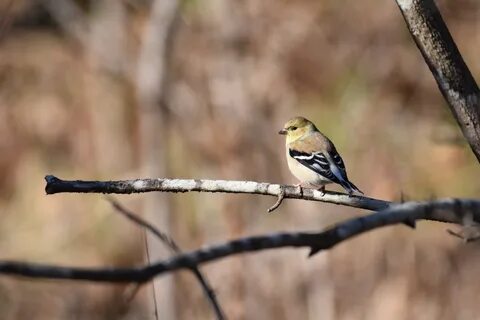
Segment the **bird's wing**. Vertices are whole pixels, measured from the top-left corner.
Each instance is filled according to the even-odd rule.
[[[332,144],[332,149],[327,152],[330,158],[330,168],[333,174],[338,178],[339,182],[350,194],[356,191],[362,194],[364,193],[361,190],[350,181],[349,181],[344,163],[342,159],[338,153]]]
[[[328,154],[330,162],[332,168],[332,172],[336,175],[338,179],[342,180],[346,180],[348,181],[347,175],[345,167],[343,160],[334,147],[332,149],[328,151]]]
[[[322,176],[332,181],[341,185],[350,192],[353,190],[361,192],[358,188],[349,181],[347,175],[343,160],[336,150],[332,142],[325,136],[319,132],[315,132],[315,133],[297,142],[294,142],[289,145],[289,155],[300,163]]]
[[[333,170],[329,160],[322,152],[309,153],[290,148],[289,151],[289,155],[303,165],[317,173],[323,177],[328,179],[333,182],[341,184],[340,180],[334,172],[339,170]]]

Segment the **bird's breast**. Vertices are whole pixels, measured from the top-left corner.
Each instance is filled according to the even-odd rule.
[[[293,175],[302,182],[307,182],[312,184],[321,185],[327,184],[332,182],[332,181],[320,175],[299,162],[290,156],[288,147],[286,153],[287,158],[288,166]]]

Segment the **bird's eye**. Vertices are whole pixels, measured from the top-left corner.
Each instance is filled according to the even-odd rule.
[[[292,126],[291,125],[290,130],[295,131],[293,130],[297,130],[297,127],[296,126]]]

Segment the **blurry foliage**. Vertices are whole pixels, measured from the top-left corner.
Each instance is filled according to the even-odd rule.
[[[174,36],[172,64],[167,103],[171,118],[168,158],[171,177],[243,179],[289,183],[295,182],[285,167],[283,139],[275,134],[287,118],[300,113],[312,119],[336,143],[349,169],[349,176],[368,196],[398,200],[402,191],[410,200],[444,196],[477,197],[480,191],[478,164],[463,140],[428,69],[410,37],[394,1],[364,1],[184,0],[181,17]],[[143,232],[115,215],[101,197],[90,195],[44,195],[43,175],[52,173],[64,178],[87,179],[97,178],[114,179],[139,177],[139,119],[134,74],[150,1],[74,1],[86,27],[86,38],[75,38],[66,27],[53,18],[45,1],[15,1],[11,7],[5,0],[0,2],[0,16],[9,20],[0,37],[0,246],[3,258],[44,261],[76,265],[139,265],[144,263]],[[366,235],[307,261],[305,252],[277,251],[229,259],[202,268],[207,273],[228,315],[233,319],[413,319],[476,319],[479,311],[477,300],[480,288],[475,279],[479,261],[477,244],[462,245],[447,236],[443,226],[423,222],[414,233],[399,226]],[[273,216],[263,214],[273,199],[238,195],[173,194],[173,237],[185,249],[238,236],[280,230],[318,229],[359,212],[351,209],[323,204],[288,201]],[[129,305],[122,300],[127,286],[17,280],[3,276],[0,285],[0,319],[79,319],[146,318],[150,287],[146,285]],[[480,3],[474,0],[440,1],[441,11],[472,73],[479,80]],[[188,272],[174,275],[179,288],[175,294],[181,319],[209,318],[211,313],[198,285]],[[129,207],[140,213],[142,194],[119,198]]]

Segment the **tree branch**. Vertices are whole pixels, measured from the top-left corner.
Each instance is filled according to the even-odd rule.
[[[263,250],[288,247],[301,248],[311,248],[310,256],[322,250],[329,249],[344,241],[371,230],[385,226],[397,224],[407,220],[411,221],[423,219],[464,225],[465,223],[478,225],[480,221],[480,200],[464,199],[443,199],[430,202],[409,202],[401,204],[396,204],[385,210],[346,221],[319,233],[281,233],[243,238],[182,254],[170,259],[153,264],[149,266],[128,268],[88,268],[66,267],[9,261],[0,261],[0,273],[35,278],[86,280],[100,282],[145,282],[158,275],[182,269],[190,269],[199,265],[233,255],[238,254]]]
[[[116,210],[132,222],[144,228],[153,234],[175,254],[180,254],[182,253],[180,248],[173,239],[145,220],[125,208],[112,197],[108,197],[107,199]],[[216,297],[215,293],[207,280],[196,266],[190,268],[200,284],[215,313],[217,319],[225,319],[224,313]]]
[[[118,212],[137,225],[144,228],[149,232],[157,237],[172,253],[177,254],[181,252],[180,248],[173,239],[166,234],[162,232],[153,225],[125,208],[118,202],[112,197],[108,197],[106,198],[117,212]]]
[[[396,0],[411,34],[433,75],[442,94],[448,103],[450,109],[461,128],[463,134],[477,158],[480,162],[480,92],[478,86],[463,59],[440,13],[433,0]]]
[[[156,191],[165,192],[194,192],[229,193],[237,193],[267,195],[278,197],[284,192],[283,198],[310,200],[330,203],[374,211],[383,210],[390,206],[392,202],[361,196],[350,195],[334,192],[325,192],[325,194],[316,190],[275,184],[246,181],[209,180],[189,179],[141,179],[117,181],[99,181],[63,180],[51,175],[47,175],[45,179],[47,183],[45,188],[46,194],[66,193],[89,193],[122,194],[139,193]]]

